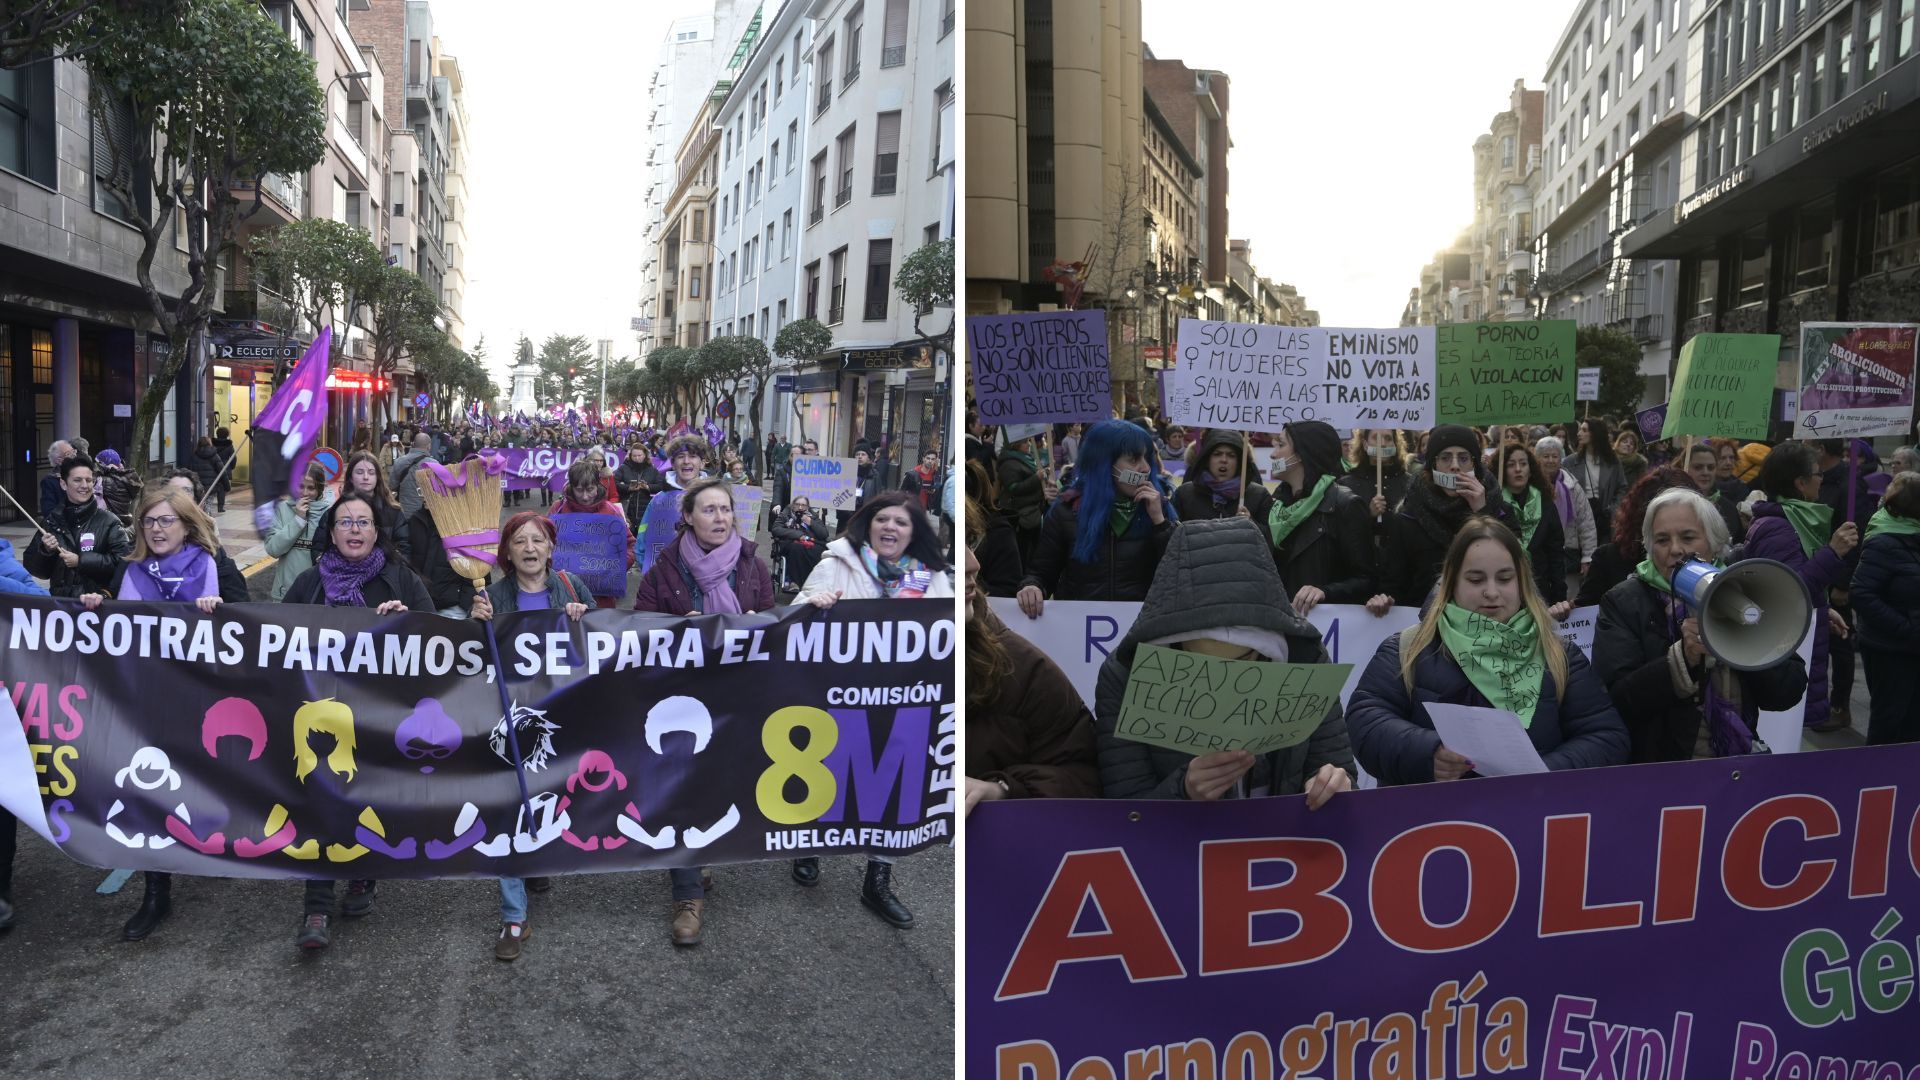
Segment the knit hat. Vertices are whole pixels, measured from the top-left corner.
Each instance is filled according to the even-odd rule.
[[[98,464],[106,466],[119,466],[123,463],[120,455],[112,448],[102,450],[96,458]]]
[[[1425,460],[1430,464],[1439,458],[1444,451],[1450,448],[1461,448],[1466,450],[1471,458],[1477,465],[1481,458],[1482,448],[1478,435],[1469,427],[1448,424],[1435,427],[1430,433],[1426,449]]]
[[[1757,478],[1760,468],[1770,449],[1766,443],[1756,441],[1748,443],[1740,448],[1736,456],[1735,476],[1743,482],[1751,483]]]
[[[1323,476],[1341,474],[1342,443],[1333,427],[1324,421],[1313,420],[1293,422],[1285,425],[1286,434],[1302,464],[1309,490]]]

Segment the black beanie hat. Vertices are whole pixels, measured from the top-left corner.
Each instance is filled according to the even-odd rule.
[[[1334,428],[1326,422],[1314,420],[1294,422],[1285,425],[1285,430],[1296,455],[1300,458],[1308,488],[1317,483],[1320,477],[1331,475],[1337,476],[1341,473],[1342,443]]]
[[[1467,450],[1473,461],[1475,469],[1479,468],[1483,449],[1478,436],[1472,429],[1459,425],[1441,425],[1431,430],[1427,443],[1425,461],[1431,465],[1445,449],[1457,447]]]

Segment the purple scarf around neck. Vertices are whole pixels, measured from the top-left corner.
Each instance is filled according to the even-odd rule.
[[[215,559],[208,551],[194,544],[185,544],[167,556],[139,561],[130,561],[123,579],[120,597],[124,599],[151,601],[193,601],[205,596],[219,595]]]
[[[1194,480],[1211,493],[1213,504],[1217,506],[1239,502],[1242,479],[1237,474],[1230,479],[1221,480],[1208,471],[1195,476]]]
[[[703,614],[739,613],[743,610],[733,589],[727,579],[737,566],[742,546],[741,538],[735,533],[711,551],[704,550],[689,528],[682,530],[678,543],[680,555],[703,595]]]
[[[1562,526],[1567,529],[1569,535],[1573,535],[1573,509],[1571,489],[1563,470],[1555,474],[1554,488],[1556,503]],[[1569,548],[1577,546],[1577,536],[1576,543],[1568,543]]]
[[[363,593],[364,585],[380,575],[386,564],[386,556],[381,548],[373,547],[367,556],[356,562],[347,559],[335,550],[326,551],[315,562],[323,584],[326,605],[330,607],[367,606]]]

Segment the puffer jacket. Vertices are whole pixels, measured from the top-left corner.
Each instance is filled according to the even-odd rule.
[[[1138,601],[1146,597],[1163,553],[1177,526],[1172,512],[1160,525],[1154,525],[1144,512],[1137,512],[1125,536],[1117,537],[1106,530],[1093,563],[1082,563],[1073,557],[1078,525],[1077,506],[1081,492],[1071,488],[1048,510],[1021,586],[1036,585],[1046,597],[1063,600]]]
[[[1452,539],[1472,513],[1464,499],[1451,496],[1434,485],[1424,471],[1410,485],[1399,512],[1391,518],[1381,553],[1381,590],[1392,596],[1396,604],[1421,607],[1437,581]],[[1486,493],[1486,503],[1479,513],[1515,527],[1514,515],[1495,482],[1484,468],[1475,472]]]
[[[1861,647],[1920,656],[1920,535],[1876,534],[1862,545],[1860,562],[1853,575],[1852,602],[1858,621],[1858,643]]]
[[[133,548],[132,540],[118,517],[95,501],[80,504],[64,503],[57,512],[44,518],[42,522],[62,548],[78,554],[78,563],[70,569],[58,554],[47,552],[37,535],[26,541],[22,562],[29,572],[48,581],[48,592],[55,597],[77,597],[89,592],[101,592],[110,586],[122,560],[129,556]]]
[[[15,556],[14,549],[9,541],[0,537],[0,594],[45,596],[50,595],[47,589],[39,584]]]
[[[837,591],[842,599],[885,599],[885,588],[866,567],[854,543],[843,536],[832,541],[794,599],[795,603],[809,602],[814,596]],[[954,594],[951,568],[931,573],[923,598],[932,599],[951,598]],[[741,599],[743,608],[747,606],[744,594]]]
[[[1321,589],[1328,604],[1363,604],[1378,591],[1371,521],[1365,500],[1336,481],[1328,486],[1319,506],[1289,533],[1280,546],[1270,550],[1286,591],[1291,595],[1308,585]],[[1254,518],[1270,539],[1272,534],[1267,518]]]
[[[1754,503],[1753,520],[1745,540],[1744,557],[1778,560],[1799,574],[1807,586],[1813,603],[1813,639],[1804,724],[1811,727],[1828,721],[1831,713],[1830,689],[1827,675],[1830,657],[1828,612],[1830,588],[1846,587],[1851,571],[1846,561],[1824,542],[1808,557],[1797,534],[1779,506],[1769,501]]]
[[[1442,743],[1425,706],[1432,702],[1489,708],[1490,702],[1469,679],[1456,660],[1437,641],[1417,657],[1411,697],[1401,673],[1401,634],[1384,640],[1349,699],[1348,714],[1355,750],[1361,764],[1385,786],[1433,781],[1433,758]],[[1543,673],[1542,693],[1526,732],[1550,771],[1627,764],[1630,746],[1626,728],[1599,678],[1578,649],[1566,648],[1568,690],[1562,699],[1549,673]]]
[[[1226,627],[1249,628],[1285,642],[1288,663],[1328,663],[1319,632],[1289,606],[1289,598],[1266,556],[1269,540],[1254,523],[1234,518],[1183,524],[1173,535],[1142,607],[1130,630],[1104,662],[1097,678],[1095,710],[1101,784],[1105,797],[1186,798],[1186,766],[1194,755],[1117,738],[1115,730],[1133,661],[1140,645],[1182,640]],[[1263,788],[1271,795],[1299,794],[1324,764],[1334,764],[1353,775],[1353,759],[1341,706],[1336,702],[1310,737],[1301,743],[1261,755],[1234,794]]]
[[[1041,649],[1001,626],[989,611],[985,617],[1007,652],[1012,669],[994,683],[980,705],[966,708],[966,776],[987,782],[1004,781],[1009,797],[1097,798],[1100,794],[1093,722],[1084,702],[1060,668]]]

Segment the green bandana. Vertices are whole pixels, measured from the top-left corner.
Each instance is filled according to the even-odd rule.
[[[1326,475],[1321,477],[1308,494],[1289,505],[1284,505],[1276,498],[1270,513],[1269,520],[1273,547],[1279,548],[1295,528],[1317,509],[1325,493],[1334,481],[1334,476]]]
[[[1529,727],[1542,692],[1546,669],[1534,619],[1524,608],[1503,623],[1450,602],[1444,606],[1438,626],[1439,638],[1471,682],[1494,707],[1515,713],[1524,727]]]
[[[1879,534],[1906,535],[1920,535],[1920,520],[1895,516],[1882,507],[1876,511],[1869,520],[1864,539],[1870,539]]]
[[[1541,521],[1543,500],[1539,490],[1530,484],[1526,488],[1526,497],[1524,502],[1514,503],[1521,530],[1520,536],[1523,548],[1530,548],[1537,527]],[[1514,497],[1509,494],[1509,502],[1513,502]]]
[[[1131,526],[1135,510],[1137,504],[1131,499],[1116,498],[1110,513],[1110,525],[1113,535],[1117,538],[1123,536]]]
[[[1640,580],[1659,591],[1672,595],[1671,582],[1658,571],[1650,559],[1641,561],[1636,568],[1635,573]]]
[[[1820,547],[1828,542],[1832,532],[1831,521],[1834,509],[1824,503],[1795,499],[1781,499],[1776,503],[1782,510],[1798,536],[1805,555],[1811,558]]]

